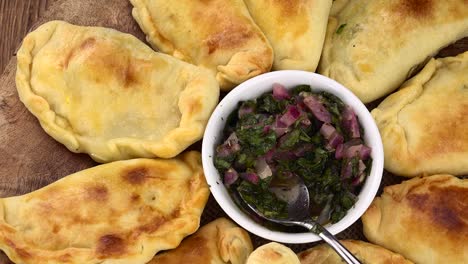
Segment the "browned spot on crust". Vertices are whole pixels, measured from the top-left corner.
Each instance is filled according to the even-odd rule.
[[[6,244],[14,250],[18,256],[19,256],[23,259],[28,259],[32,257],[32,255],[30,253],[23,249],[17,246],[14,242],[7,238],[5,238],[5,240]]]
[[[71,260],[72,256],[68,253],[66,253],[64,254],[60,256],[59,256],[58,260],[61,262],[71,262]]]
[[[102,202],[107,200],[108,198],[108,190],[106,186],[104,185],[96,185],[94,186],[90,186],[86,188],[87,199],[94,201]]]
[[[189,103],[189,107],[188,111],[190,115],[194,115],[201,112],[202,106],[199,100],[193,100]]]
[[[211,54],[215,52],[216,50],[229,49],[242,46],[248,39],[252,37],[253,33],[251,30],[241,23],[237,24],[230,22],[223,29],[223,30],[212,35],[206,40],[205,40],[208,47],[208,53]]]
[[[303,260],[308,259],[306,258],[310,255],[311,251],[309,250],[305,251],[304,251],[298,254],[298,256],[300,260]]]
[[[306,0],[274,0],[275,3],[276,1],[276,5],[281,6],[281,13],[286,16],[292,16],[296,14],[300,11],[302,6],[303,6],[303,2],[308,1]]]
[[[422,18],[431,16],[434,4],[434,0],[399,0],[401,1],[397,3],[398,5],[398,10],[401,15],[407,17],[405,16],[410,16],[416,18]]]
[[[422,194],[414,193],[408,195],[407,198],[410,206],[415,209],[415,211],[418,216],[422,215],[427,217],[432,224],[455,234],[462,232],[467,232],[468,228],[468,211],[466,208],[468,201],[468,189],[454,186],[442,187],[431,186],[429,189],[430,193],[426,193]]]
[[[144,183],[149,175],[148,176],[149,172],[148,169],[143,167],[144,168],[135,168],[127,172],[123,175],[123,179],[127,182],[133,185],[139,185]]]
[[[159,216],[152,219],[152,220],[145,224],[139,227],[139,231],[141,232],[150,234],[155,232],[157,230],[163,225],[167,222],[175,218],[179,217],[180,213],[180,209],[178,208],[172,212],[169,216]]]
[[[99,238],[96,251],[99,257],[99,258],[112,257],[119,256],[123,254],[126,250],[126,248],[125,241],[117,235],[109,234],[110,235],[105,235],[100,238]]]
[[[92,48],[95,46],[96,40],[95,38],[89,38],[85,40],[84,40],[78,48],[72,50],[66,57],[62,65],[64,69],[65,68],[68,68],[69,63],[73,58],[75,55],[79,53]]]
[[[266,259],[272,260],[273,261],[281,259],[282,255],[274,250],[272,249],[267,249],[263,254],[263,255],[265,258]]]
[[[54,225],[52,231],[52,232],[56,234],[57,233],[61,230],[61,227],[55,224]]]
[[[131,202],[132,202],[134,203],[139,201],[140,199],[140,195],[135,193],[134,192],[131,196]]]

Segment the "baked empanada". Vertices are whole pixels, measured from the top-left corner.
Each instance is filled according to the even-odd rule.
[[[58,263],[97,264],[130,263],[135,264],[149,262],[156,252],[177,247],[183,238],[198,229],[201,214],[208,198],[209,190],[204,177],[199,153],[191,152],[169,160],[136,159],[105,164],[70,175],[46,187],[25,195],[0,199],[0,247],[14,263],[49,264]]]
[[[266,38],[252,19],[245,5],[243,0],[211,0],[207,1],[191,0],[168,1],[164,0],[130,0],[134,7],[132,14],[147,37],[148,42],[155,48],[175,57],[196,65],[202,66],[210,70],[216,77],[222,90],[229,90],[238,84],[250,78],[270,70],[273,60],[273,51]]]
[[[377,197],[362,217],[364,233],[368,240],[372,242],[399,253],[416,263],[430,264],[434,263],[447,264],[468,263],[468,179],[459,179],[450,175],[435,175],[428,177],[411,179],[400,184],[386,187],[381,197]]]
[[[253,248],[250,238],[247,232],[241,228],[236,226],[233,222],[224,218],[220,218],[202,227],[194,234],[186,239],[175,249],[157,255],[147,264],[178,264],[182,263],[219,264],[229,263],[234,264],[244,264]]]
[[[75,26],[61,21],[53,21],[45,24],[26,36],[17,55],[18,63],[16,79],[18,92],[21,100],[25,105],[38,119],[46,132],[73,152],[85,152],[97,161],[102,162],[139,157],[158,157],[169,158],[175,156],[201,138],[208,119],[218,100],[219,92],[218,84],[209,71],[156,52],[131,35],[104,28]]]
[[[409,261],[399,254],[392,252],[382,247],[361,241],[353,240],[345,240],[340,242],[364,264],[412,264],[413,262]],[[323,244],[309,249],[298,254],[301,264],[340,264],[344,263],[340,256],[329,246],[325,244]]]
[[[329,12],[332,4],[332,0],[304,0],[288,1],[266,0],[244,0],[252,17],[256,23],[265,34],[273,48],[275,56],[274,58],[273,69],[278,70],[305,70],[315,72],[320,58],[325,37],[326,30]]]
[[[354,92],[363,102],[367,103],[385,95],[399,87],[405,80],[418,70],[420,65],[428,58],[436,54],[439,49],[468,35],[468,3],[464,0],[453,0],[447,1],[428,0],[337,0],[332,10],[328,25],[327,33],[318,72],[336,80]]]
[[[385,157],[385,169],[399,175],[412,177],[421,174],[449,173],[456,175],[468,174],[468,51],[455,57],[449,57],[430,61],[420,73],[405,83],[402,89],[386,98],[372,113],[379,129],[383,142]]]
[[[274,242],[272,242],[261,246],[254,250],[247,260],[246,264],[300,264],[299,260],[296,254],[289,248],[281,244]]]

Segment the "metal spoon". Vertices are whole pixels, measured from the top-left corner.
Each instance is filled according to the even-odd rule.
[[[310,205],[309,193],[302,179],[299,176],[293,175],[285,181],[281,182],[276,182],[274,187],[270,187],[270,189],[278,198],[287,202],[289,219],[278,219],[265,216],[252,205],[248,203],[240,192],[239,195],[243,202],[257,215],[266,220],[276,223],[289,226],[301,226],[316,234],[324,240],[331,248],[335,250],[338,255],[347,263],[354,264],[361,264],[361,262],[350,252],[325,228],[317,222],[312,219],[309,214],[309,203]]]

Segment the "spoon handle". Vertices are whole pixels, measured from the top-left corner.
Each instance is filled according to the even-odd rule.
[[[331,247],[332,247],[341,258],[347,262],[345,263],[354,264],[361,264],[361,262],[350,252],[330,233],[329,233],[324,227],[318,235]]]

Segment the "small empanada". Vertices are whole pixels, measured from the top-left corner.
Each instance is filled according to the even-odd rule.
[[[195,0],[179,0],[175,1],[159,0],[130,0],[134,7],[132,14],[147,37],[148,42],[156,49],[193,64],[208,68],[216,77],[221,89],[227,91],[246,80],[250,78],[269,71],[273,62],[273,51],[267,39],[252,19],[243,0],[211,0],[207,1]]]
[[[14,263],[46,264],[63,263],[89,264],[146,263],[159,251],[177,247],[183,238],[198,230],[201,215],[209,195],[209,190],[203,174],[200,153],[190,152],[173,159],[138,159],[113,162],[85,170],[68,176],[39,190],[20,196],[0,199],[0,247]]]
[[[375,199],[362,218],[364,233],[368,240],[391,250],[399,253],[415,263],[432,264],[464,264],[468,261],[468,179],[459,179],[450,175],[435,175],[430,177],[414,178],[397,185],[385,187],[383,194]]]
[[[468,174],[468,51],[455,57],[449,57],[430,61],[420,73],[405,83],[402,89],[386,98],[372,113],[381,134],[385,156],[385,168],[393,173],[410,177],[425,174],[447,173],[457,175]]]
[[[353,240],[345,240],[340,242],[364,264],[412,264],[413,262],[407,260],[402,256],[379,246],[361,241]],[[301,264],[340,264],[344,263],[340,256],[329,246],[325,244],[323,244],[309,249],[298,254]]]
[[[30,111],[38,118],[45,131],[72,151],[88,153],[96,161],[102,162],[139,157],[173,157],[201,138],[210,115],[218,100],[219,92],[218,84],[209,71],[178,60],[167,55],[157,53],[133,36],[105,28],[76,26],[60,21],[53,21],[45,24],[26,36],[17,55],[18,64],[16,79],[17,89],[21,100]]]
[[[254,250],[247,260],[246,264],[300,264],[299,260],[296,254],[289,248],[281,244],[274,242],[272,242],[261,246]]]
[[[223,264],[227,263],[234,264],[244,264],[253,248],[250,238],[247,232],[241,228],[237,226],[231,221],[224,218],[219,218],[202,227],[194,234],[187,238],[175,249],[157,255],[147,264],[178,264],[182,263],[205,264]]]
[[[383,96],[396,89],[409,77],[416,72],[427,59],[436,54],[438,50],[468,35],[468,4],[466,0],[451,0],[447,1],[435,0],[338,0],[334,2],[329,20],[325,42],[318,72],[336,80],[352,91],[365,103],[372,101]]]
[[[303,0],[289,1],[267,0],[244,0],[252,17],[256,23],[265,34],[273,48],[275,56],[273,65],[273,69],[278,70],[305,70],[315,72],[320,58],[325,37],[326,30],[329,12],[332,4],[332,0]]]

